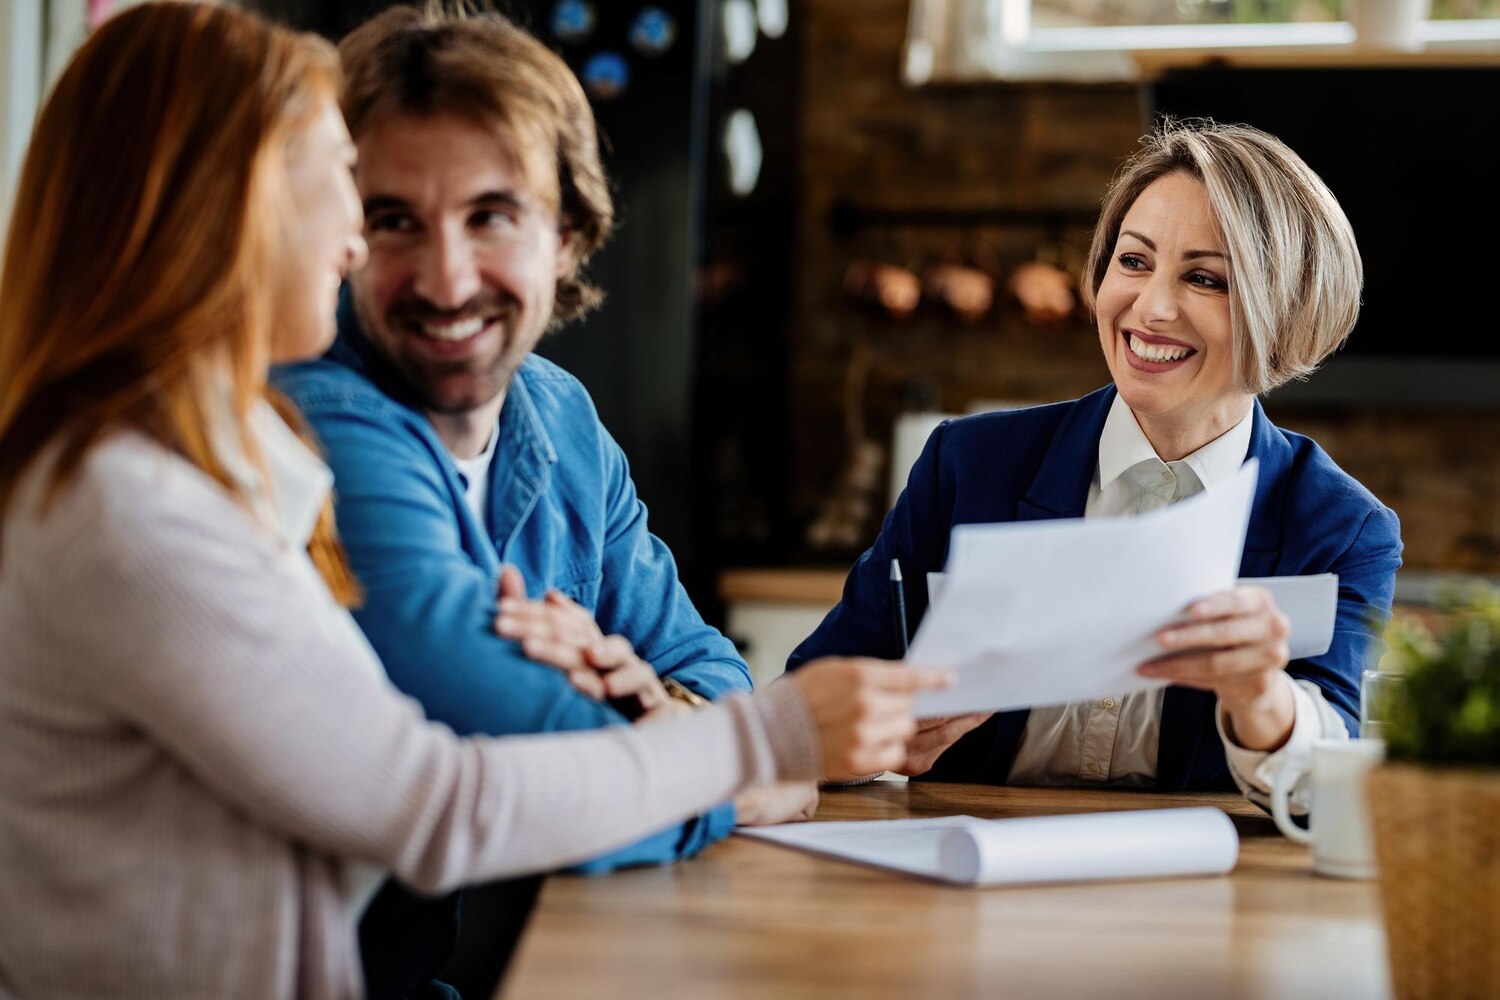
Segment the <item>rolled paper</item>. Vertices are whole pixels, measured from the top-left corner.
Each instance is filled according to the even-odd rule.
[[[1200,807],[1019,818],[994,821],[976,820],[945,831],[939,843],[939,868],[944,878],[955,882],[979,885],[1008,885],[1226,874],[1237,861],[1239,841],[1233,823],[1222,810]]]

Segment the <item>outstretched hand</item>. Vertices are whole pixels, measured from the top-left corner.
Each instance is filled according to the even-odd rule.
[[[954,678],[950,672],[867,659],[829,658],[816,661],[789,675],[787,680],[798,685],[813,717],[821,744],[824,777],[835,780],[881,772],[902,764],[907,756],[907,740],[918,730],[912,714],[915,694],[951,686]]]

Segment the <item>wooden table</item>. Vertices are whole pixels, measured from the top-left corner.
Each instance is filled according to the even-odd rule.
[[[968,889],[938,885],[739,838],[716,845],[691,862],[594,878],[553,876],[545,885],[501,994],[507,998],[681,997],[685,998],[960,997],[1385,997],[1389,992],[1376,884],[1331,880],[1312,875],[1309,852],[1279,837],[1269,819],[1239,797],[881,782],[866,787],[824,791],[819,820],[879,819],[966,814],[995,817],[1210,804],[1228,811],[1241,834],[1240,862],[1229,877],[1013,889]]]

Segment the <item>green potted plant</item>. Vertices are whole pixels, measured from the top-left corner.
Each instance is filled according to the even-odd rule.
[[[1384,689],[1375,713],[1386,722],[1387,763],[1371,773],[1367,790],[1380,873],[1382,902],[1393,983],[1397,997],[1500,997],[1500,590],[1481,586],[1449,600],[1444,613],[1424,622],[1398,616],[1386,631],[1387,648],[1380,670],[1404,675],[1404,682]]]

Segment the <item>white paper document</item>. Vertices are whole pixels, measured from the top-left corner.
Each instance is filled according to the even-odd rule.
[[[1191,601],[1234,585],[1255,489],[1258,464],[1252,459],[1228,484],[1142,515],[954,527],[942,598],[930,608],[910,646],[908,662],[955,669],[959,679],[951,689],[919,695],[915,712],[922,717],[1050,705],[1162,686],[1162,681],[1138,676],[1133,668],[1163,652],[1153,636],[1161,628],[1180,619]]]
[[[1225,874],[1236,865],[1239,841],[1232,821],[1219,809],[1203,807],[990,820],[966,816],[906,820],[786,824],[782,826],[738,829],[737,834],[839,859],[963,885],[1007,885]]]
[[[1239,578],[1236,584],[1261,586],[1270,592],[1278,608],[1287,615],[1290,623],[1289,658],[1293,660],[1321,655],[1330,649],[1336,619],[1338,588],[1338,574],[1326,573],[1306,576]],[[929,606],[936,602],[946,579],[945,573],[927,573]]]
[[[1289,658],[1294,660],[1323,654],[1330,648],[1336,619],[1338,592],[1338,575],[1331,573],[1306,576],[1242,578],[1237,581],[1241,585],[1262,586],[1270,592],[1278,608],[1290,619],[1290,634],[1288,638]]]

